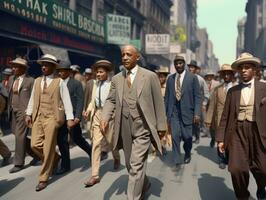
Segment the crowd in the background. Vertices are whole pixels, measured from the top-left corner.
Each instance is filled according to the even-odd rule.
[[[143,199],[151,185],[146,175],[147,157],[167,154],[171,151],[175,171],[180,171],[182,164],[188,165],[193,158],[191,152],[193,145],[199,145],[201,137],[209,137],[209,147],[214,149],[217,141],[217,162],[219,168],[225,169],[227,165],[231,175],[236,197],[242,200],[249,198],[248,186],[250,170],[255,178],[258,187],[257,194],[258,199],[266,199],[266,125],[263,121],[266,117],[266,85],[263,79],[261,61],[249,53],[242,53],[239,58],[231,64],[223,64],[218,72],[208,71],[203,71],[196,61],[192,60],[188,64],[183,56],[177,54],[173,61],[176,73],[170,74],[169,66],[160,66],[154,73],[137,64],[141,54],[131,45],[126,45],[121,49],[122,61],[121,72],[111,77],[114,66],[109,60],[99,60],[84,70],[83,75],[79,66],[64,60],[58,60],[54,55],[44,54],[37,62],[42,70],[43,75],[35,79],[26,74],[29,67],[27,60],[18,57],[10,62],[10,66],[2,71],[2,80],[0,90],[1,135],[8,124],[14,137],[15,149],[13,157],[7,145],[0,139],[0,153],[3,158],[1,166],[13,165],[9,172],[14,173],[23,170],[25,163],[25,155],[33,157],[29,164],[34,165],[41,164],[39,178],[35,191],[40,191],[46,188],[50,177],[55,174],[59,175],[71,172],[70,146],[75,144],[85,152],[89,158],[86,165],[91,164],[91,175],[84,183],[87,188],[101,182],[100,170],[101,160],[108,158],[108,152],[112,152],[114,170],[118,170],[120,166],[120,155],[119,150],[123,149],[126,167],[129,175],[127,190],[128,199]]]

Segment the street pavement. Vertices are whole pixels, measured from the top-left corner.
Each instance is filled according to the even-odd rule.
[[[83,200],[87,199],[92,200],[126,200],[126,190],[128,177],[124,162],[123,152],[120,151],[122,165],[120,171],[113,171],[113,163],[112,156],[110,153],[107,160],[102,161],[101,166],[101,182],[93,187],[89,188],[84,188],[84,181],[90,177],[91,171],[89,158],[82,150],[74,146],[71,150],[71,159],[72,171],[65,175],[55,176],[50,180],[47,188],[40,192],[35,192],[35,187],[37,183],[40,166],[28,166],[31,157],[26,157],[26,165],[24,170],[14,174],[9,174],[8,170],[13,166],[11,165],[0,168],[0,200],[56,200],[60,199],[65,200]],[[167,155],[163,157],[157,157],[149,156],[148,161],[147,174],[152,185],[150,191],[146,196],[148,200],[156,200],[160,199],[165,200],[228,200],[235,199],[230,176],[229,171],[219,169],[217,164],[216,149],[209,148],[209,138],[201,138],[200,144],[193,146],[192,158],[191,163],[187,165],[183,165],[181,170],[177,173],[173,168],[173,164],[171,160],[171,152],[169,151]],[[9,135],[1,138],[10,148],[14,152],[14,135]],[[251,174],[250,184],[249,189],[252,195],[251,199],[256,199],[256,184]]]

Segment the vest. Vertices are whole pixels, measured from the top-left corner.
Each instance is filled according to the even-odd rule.
[[[134,81],[130,88],[129,88],[126,80],[125,78],[124,84],[123,95],[122,110],[122,114],[128,118],[129,116],[129,115],[134,119],[135,119],[141,116],[137,106],[137,89]]]
[[[242,97],[242,93],[241,96],[239,110],[238,119],[239,121],[243,121],[246,120],[251,122],[255,121],[254,103],[254,88],[251,93],[251,96],[249,101],[248,104],[245,104],[244,98]]]
[[[65,114],[63,105],[60,94],[60,88],[59,86],[60,82],[60,78],[55,78],[43,93],[42,90],[41,85],[42,77],[40,77],[36,79],[35,86],[34,91],[35,89],[34,101],[32,118],[34,123],[35,119],[36,120],[37,116],[41,114],[48,117],[54,117],[59,126],[63,125],[63,124],[65,120]]]

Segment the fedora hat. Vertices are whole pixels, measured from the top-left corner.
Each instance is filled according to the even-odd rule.
[[[254,64],[256,68],[261,66],[261,62],[259,58],[255,57],[252,54],[245,52],[241,54],[240,55],[237,59],[237,60],[232,63],[232,68],[235,70],[237,70],[240,65],[246,63]]]
[[[57,70],[72,70],[70,66],[71,66],[71,63],[68,61],[60,60],[59,64],[58,62]]]
[[[58,66],[58,61],[56,57],[50,54],[46,54],[44,55],[39,59],[37,61],[38,64],[42,65],[43,62],[46,62],[54,64],[56,66]]]
[[[92,74],[92,69],[90,68],[86,68],[84,72],[86,74]]]
[[[13,65],[20,66],[29,67],[28,64],[27,60],[23,59],[18,57],[18,58],[13,59],[15,60],[10,61],[11,66],[15,66]]]
[[[234,71],[231,66],[230,64],[224,64],[219,68],[221,69],[217,72],[220,73],[224,71],[230,71],[234,72]]]
[[[205,76],[215,76],[217,74],[215,72],[211,70],[207,70],[205,73]]]
[[[2,74],[7,75],[12,75],[13,73],[11,68],[5,68],[2,72]]]
[[[71,65],[70,68],[72,71],[79,72],[80,70],[80,66],[78,65]]]
[[[197,67],[195,68],[200,68],[197,63],[198,62],[194,60],[190,60],[192,61],[188,64],[189,68],[191,66]]]
[[[110,61],[106,60],[100,60],[98,61],[92,65],[93,70],[97,70],[97,68],[102,67],[104,68],[108,71],[112,71],[113,69],[113,65]]]
[[[175,60],[181,60],[185,62],[185,58],[183,56],[177,55],[176,55],[174,59]]]
[[[159,69],[155,70],[156,74],[157,73],[169,74],[170,72],[169,73],[169,68],[165,66],[160,66]]]

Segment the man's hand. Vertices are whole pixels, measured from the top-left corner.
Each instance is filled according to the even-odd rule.
[[[167,131],[158,131],[159,138],[161,139],[165,136],[166,132]]]
[[[225,151],[224,147],[224,143],[222,142],[218,142],[218,148],[220,153],[224,153]]]
[[[31,116],[26,115],[25,120],[25,124],[26,122],[27,127],[32,128],[32,120]]]
[[[194,124],[199,124],[200,122],[200,116],[195,115],[193,120]]]
[[[100,129],[103,134],[106,134],[108,127],[109,123],[105,121],[102,120],[100,123]]]
[[[80,123],[80,119],[79,118],[75,118],[74,121],[75,125],[78,125],[76,124]]]
[[[86,111],[82,111],[84,112],[82,114],[85,119],[87,119],[89,115],[90,114]]]
[[[70,129],[74,127],[75,125],[74,120],[67,120],[67,125],[68,129]]]

